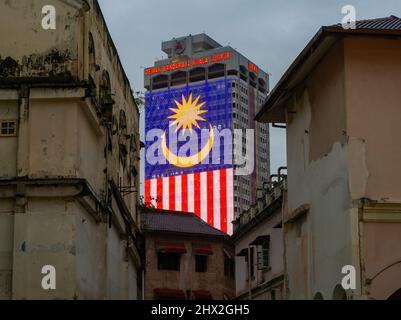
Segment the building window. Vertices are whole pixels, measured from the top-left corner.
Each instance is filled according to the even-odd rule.
[[[127,124],[126,115],[124,110],[120,110],[119,121],[120,128],[123,130],[127,129]]]
[[[177,253],[165,253],[159,252],[158,255],[158,270],[181,271],[180,270],[180,262],[181,254]]]
[[[270,237],[268,236],[267,235],[259,247],[257,261],[258,259],[258,269],[261,270],[265,270],[269,268],[270,268]]]
[[[255,276],[254,263],[254,247],[251,247],[249,251],[250,251],[250,256],[248,256],[248,253],[245,257],[245,260],[247,264],[247,271],[248,269],[247,277],[247,281],[250,281],[249,277],[249,273],[252,281],[253,280]]]
[[[195,255],[195,271],[201,273],[207,272],[207,260],[208,256],[206,255]]]
[[[14,120],[3,120],[1,121],[0,132],[0,136],[4,136],[8,137],[12,136],[16,136],[16,121]]]
[[[229,256],[225,254],[224,255],[224,272],[225,276],[231,279],[234,279],[235,277],[235,263],[234,259]]]

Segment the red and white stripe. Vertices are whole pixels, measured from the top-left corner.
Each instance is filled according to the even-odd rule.
[[[210,225],[228,234],[232,234],[232,222],[234,218],[233,197],[233,169],[222,169],[218,170],[196,173],[145,180],[145,200],[148,204],[153,201],[153,205],[159,209],[189,212],[193,212]],[[156,202],[156,199],[161,200]]]

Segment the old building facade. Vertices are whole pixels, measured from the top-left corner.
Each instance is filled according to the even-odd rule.
[[[273,175],[268,183],[266,183],[263,189],[258,191],[258,202],[249,209],[241,214],[234,222],[234,233],[232,237],[235,246],[236,260],[235,266],[236,274],[236,298],[241,299],[264,300],[278,300],[285,299],[284,270],[284,247],[282,227],[282,220],[283,206],[286,202],[286,177],[282,172],[282,167],[278,175]]]
[[[137,207],[139,183],[139,113],[126,76],[96,0],[29,0],[17,0],[0,2],[0,114],[0,299],[137,299],[142,297],[142,275],[141,240]],[[54,266],[56,273],[56,290],[44,290],[41,283],[43,277],[42,268],[47,265]],[[50,5],[55,9],[57,28],[48,30],[42,27],[42,7]]]
[[[194,214],[190,213],[176,212],[147,208],[142,214],[143,228],[145,236],[146,252],[145,299],[150,300],[224,300],[233,299],[235,295],[234,284],[234,250],[228,235],[221,231],[210,226]]]
[[[401,160],[400,137],[400,115],[401,45],[401,19],[393,16],[386,18],[357,22],[357,28],[345,30],[339,25],[322,28],[290,67],[271,94],[257,118],[262,122],[286,123],[288,171],[288,202],[283,221],[285,245],[286,277],[290,299],[392,299],[400,296],[401,278],[401,191],[400,183],[401,173],[398,164]],[[344,266],[354,267],[356,284],[354,288],[343,288],[342,283]]]

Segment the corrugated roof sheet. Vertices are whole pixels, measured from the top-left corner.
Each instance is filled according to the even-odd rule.
[[[393,16],[388,17],[365,20],[362,20],[356,21],[356,29],[365,29],[386,30],[401,30],[401,19],[396,16],[392,15]],[[333,27],[338,28],[342,28],[342,24],[341,23],[330,26]]]
[[[142,212],[142,223],[144,228],[151,231],[160,231],[182,233],[189,233],[201,235],[205,235],[223,237],[228,237],[227,234],[211,226],[192,213],[186,213],[173,211],[169,211],[153,209],[149,209],[149,210]]]

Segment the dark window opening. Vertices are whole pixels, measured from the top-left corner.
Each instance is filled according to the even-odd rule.
[[[231,278],[229,279],[234,279],[235,277],[235,264],[234,259],[231,258],[226,255],[225,254],[224,261],[224,272],[225,276]]]
[[[240,80],[241,79],[246,82],[247,82],[248,78],[246,75],[241,74],[240,76]]]
[[[247,68],[245,66],[241,65],[240,66],[240,73],[246,75],[247,75]]]
[[[215,64],[211,66],[210,66],[208,70],[208,78],[211,79],[225,76],[225,65],[223,64]]]
[[[266,269],[270,267],[270,238],[267,238],[263,243],[261,247],[261,253],[260,251],[261,258],[260,265],[260,269]]]
[[[177,253],[165,253],[159,252],[158,255],[158,270],[181,271],[180,270],[180,264],[181,254]]]
[[[206,80],[206,69],[204,68],[196,68],[190,71],[190,82],[194,82],[199,81]]]
[[[131,153],[135,153],[138,149],[136,136],[133,133],[130,138],[130,151]]]
[[[0,135],[3,136],[15,136],[16,134],[16,121],[14,120],[3,120],[2,122],[1,120]]]
[[[95,71],[97,71],[96,60],[95,46],[92,34],[90,32],[89,35],[89,42],[88,46],[89,56],[89,63],[90,73],[94,74]]]
[[[253,72],[249,72],[249,76],[252,81],[256,82],[257,77],[256,76]]]
[[[154,77],[152,80],[152,88],[155,89],[165,88],[168,87],[168,80],[169,80],[167,75],[161,75]]]
[[[195,255],[195,271],[200,273],[207,272],[207,262],[208,256],[206,255]]]
[[[125,168],[126,165],[128,152],[126,145],[122,143],[120,143],[119,146],[119,150],[120,160]]]
[[[111,86],[109,74],[107,71],[103,71],[102,76],[102,80],[101,85],[102,93],[107,94],[111,94]]]
[[[238,71],[236,70],[228,70],[227,73],[227,75],[234,75],[234,76],[238,75]]]
[[[250,250],[250,257],[249,261],[250,267],[249,265],[250,269],[250,275],[253,280],[254,276],[254,251],[255,251],[253,247]]]
[[[107,71],[103,71],[102,78],[100,94],[100,99],[102,107],[102,114],[104,118],[110,122],[112,121],[112,109],[115,102],[114,102],[111,91],[111,86],[110,79],[109,75]]]
[[[126,115],[124,110],[120,110],[119,121],[119,128],[120,126],[121,130],[123,130],[127,129],[127,124]]]
[[[171,86],[179,85],[182,84],[186,84],[187,80],[187,73],[183,71],[179,71],[171,75]]]

